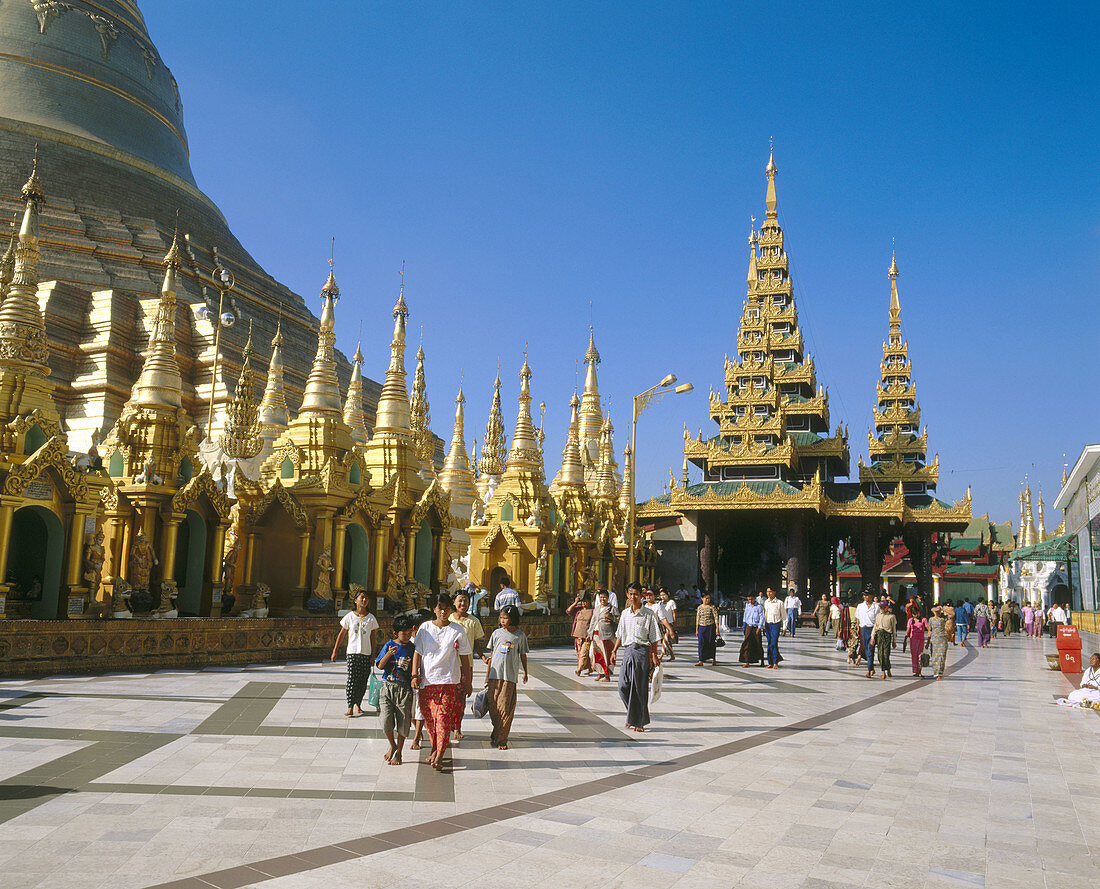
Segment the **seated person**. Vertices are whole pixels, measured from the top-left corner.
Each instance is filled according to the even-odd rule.
[[[1083,674],[1079,688],[1071,693],[1065,698],[1059,699],[1056,703],[1066,706],[1090,706],[1100,703],[1100,653],[1093,653],[1090,658],[1088,667]]]

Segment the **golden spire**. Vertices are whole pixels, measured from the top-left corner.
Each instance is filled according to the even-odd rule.
[[[1061,486],[1064,488],[1068,482],[1069,479],[1068,474],[1068,463],[1064,463],[1062,476],[1061,479]]]
[[[451,494],[452,505],[469,506],[474,502],[478,494],[469,460],[464,438],[464,405],[466,401],[461,385],[456,399],[455,418],[452,438],[446,459],[438,477],[440,488]]]
[[[774,154],[772,140],[769,140],[769,160],[766,167],[766,174],[768,182],[766,196],[767,219],[772,220],[777,219],[777,204],[775,180],[778,171],[774,161]]]
[[[598,465],[596,475],[596,489],[595,496],[600,499],[608,501],[614,500],[617,494],[615,475],[613,438],[613,425],[609,415],[601,430]]]
[[[623,477],[619,499],[619,506],[625,516],[629,513],[634,497],[633,489],[631,483],[632,461],[632,452],[629,445],[624,450]]]
[[[404,356],[406,340],[406,321],[409,311],[404,298],[404,262],[401,273],[402,278],[398,299],[393,309],[394,331],[391,346],[391,357],[378,403],[376,414],[375,435],[380,431],[406,437],[411,435],[411,415],[404,363]]]
[[[353,440],[356,444],[363,445],[367,443],[368,437],[362,400],[362,370],[363,356],[361,352],[361,338],[353,356],[353,365],[343,412],[344,421],[350,428]]]
[[[421,335],[421,342],[416,355],[416,365],[410,409],[411,422],[410,424],[422,473],[430,475],[434,473],[434,439],[430,426],[430,409],[426,389],[424,361],[425,357]]]
[[[490,477],[500,478],[504,472],[506,456],[506,439],[502,413],[501,392],[499,369],[494,382],[494,395],[484,437],[480,470],[481,477],[486,480]]]
[[[48,350],[42,313],[37,299],[39,250],[39,210],[45,199],[37,176],[38,150],[36,145],[32,171],[28,180],[21,190],[21,197],[25,205],[22,223],[18,235],[12,279],[0,309],[0,361],[7,365],[17,364],[26,366],[48,376]]]
[[[920,430],[920,410],[913,381],[907,343],[901,331],[901,313],[897,282],[899,274],[895,253],[893,249],[889,268],[890,288],[888,335],[883,344],[883,359],[880,365],[881,376],[873,416],[873,424],[868,434],[871,465],[860,469],[861,483],[871,488],[873,493],[891,494],[901,485],[913,486],[923,484],[926,491],[934,491],[938,482],[938,460],[927,466],[927,430]]]
[[[511,446],[505,467],[505,471],[522,468],[541,469],[541,463],[537,437],[530,411],[531,397],[530,386],[531,370],[526,358],[520,372],[521,385],[518,399],[519,405],[516,424]]]
[[[586,376],[580,405],[578,433],[582,462],[588,469],[588,473],[592,474],[598,460],[600,436],[604,421],[596,368],[601,359],[594,341],[594,329],[590,324],[590,336],[588,348],[584,357],[586,365]],[[588,479],[589,488],[595,483]]]
[[[334,307],[340,292],[335,280],[330,258],[330,271],[321,292],[323,304],[318,335],[318,348],[306,384],[299,418],[339,418],[342,422],[342,406],[334,353],[335,335],[335,324]]]
[[[226,418],[221,439],[222,448],[231,459],[250,459],[260,453],[264,443],[259,417],[259,411],[254,399],[255,391],[254,372],[251,366],[253,352],[251,324],[249,334],[242,353],[242,368],[235,391],[226,408]]]
[[[756,255],[756,247],[758,240],[755,230],[755,217],[752,217],[752,222],[750,226],[749,246],[750,250],[749,264],[747,278],[749,297],[751,299],[755,292],[758,281],[758,273]]]
[[[900,314],[901,316],[900,303],[897,288],[898,269],[896,261],[896,253],[893,249],[891,263],[888,274],[891,280],[890,319],[890,326],[891,330],[900,332]]]
[[[160,298],[146,357],[140,376],[133,386],[129,403],[144,407],[180,408],[182,381],[176,354],[176,274],[180,267],[177,229],[170,247],[163,260],[165,270]]]
[[[1024,506],[1024,526],[1023,528],[1025,540],[1022,546],[1032,546],[1039,542],[1037,532],[1033,518],[1033,511],[1032,492],[1030,488],[1029,479],[1025,475]]]
[[[280,318],[275,335],[271,341],[272,351],[268,371],[266,385],[259,411],[259,419],[265,428],[280,432],[285,429],[289,421],[289,411],[285,400],[282,351],[283,341]]]
[[[1038,499],[1037,512],[1037,536],[1036,543],[1044,542],[1047,539],[1046,536],[1044,510],[1044,503],[1041,488],[1040,486]]]
[[[575,387],[570,403],[570,420],[566,443],[563,452],[562,465],[553,482],[552,488],[555,492],[566,486],[584,487],[583,467],[580,456],[579,439],[579,415],[578,410],[581,402]]]
[[[1025,546],[1026,532],[1026,522],[1023,487],[1021,487],[1018,499],[1019,507],[1019,519],[1017,541],[1017,548]]]

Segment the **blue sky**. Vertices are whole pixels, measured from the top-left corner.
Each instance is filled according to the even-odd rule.
[[[1052,501],[1065,459],[1072,465],[1083,443],[1098,441],[1091,354],[1098,338],[1100,140],[1097,41],[1100,17],[1094,4],[890,4],[481,2],[460,4],[354,2],[146,2],[142,6],[153,38],[180,85],[196,180],[223,210],[238,237],[268,271],[318,306],[331,237],[336,236],[338,346],[350,354],[361,320],[367,373],[378,380],[385,370],[400,263],[406,259],[410,331],[423,331],[434,430],[448,440],[460,372],[467,395],[467,439],[482,435],[497,363],[501,362],[507,429],[512,430],[524,344],[529,344],[535,402],[546,401],[548,474],[559,465],[576,365],[586,348],[590,300],[599,349],[601,392],[611,398],[619,452],[629,439],[630,398],[672,370],[697,389],[652,408],[639,424],[639,495],[658,494],[670,467],[680,476],[682,424],[713,434],[705,402],[734,343],[744,293],[750,215],[762,218],[768,138],[775,139],[779,200],[803,329],[836,422],[848,423],[853,469],[866,444],[887,320],[891,239],[896,237],[904,324],[931,450],[941,458],[940,497],[954,501],[973,484],[975,512],[1015,519],[1018,485],[1026,472]]]

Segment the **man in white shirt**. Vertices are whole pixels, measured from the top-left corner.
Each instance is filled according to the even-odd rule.
[[[620,696],[627,710],[627,727],[641,733],[650,720],[648,706],[650,674],[659,664],[657,645],[662,637],[656,613],[641,606],[642,589],[638,583],[631,583],[626,592],[627,604],[620,617],[615,644],[611,654],[611,664],[615,665],[620,647],[624,653],[620,669],[618,687]]]
[[[1051,631],[1051,637],[1057,638],[1057,626],[1070,623],[1070,617],[1068,612],[1061,603],[1055,603],[1050,611]]]
[[[767,597],[763,603],[764,617],[764,630],[767,643],[768,668],[776,670],[781,659],[778,643],[784,616],[784,606],[782,601],[777,598],[774,588],[768,587],[766,591]]]
[[[863,602],[857,606],[855,614],[865,654],[869,678],[874,675],[874,659],[873,628],[879,609],[878,605],[875,601],[875,590],[869,586],[864,588],[863,597]]]
[[[519,595],[517,591],[511,588],[509,578],[505,576],[500,579],[500,589],[494,601],[494,611],[499,612],[508,605],[514,605],[519,607],[520,603]]]
[[[790,587],[788,595],[784,601],[784,607],[786,611],[786,627],[784,635],[795,636],[795,632],[799,615],[801,610],[801,601],[796,592],[796,588]]]

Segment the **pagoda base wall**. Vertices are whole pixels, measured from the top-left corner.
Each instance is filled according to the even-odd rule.
[[[336,617],[295,617],[291,618],[201,618],[74,620],[0,620],[0,677],[36,676],[58,674],[89,674],[119,671],[149,672],[169,668],[200,668],[309,660],[328,660],[339,628]],[[564,615],[524,614],[522,625],[532,646],[542,647],[571,644],[571,619]],[[392,615],[379,615],[380,628],[375,638],[377,648],[391,636]],[[496,625],[495,617],[481,618],[488,635]]]

